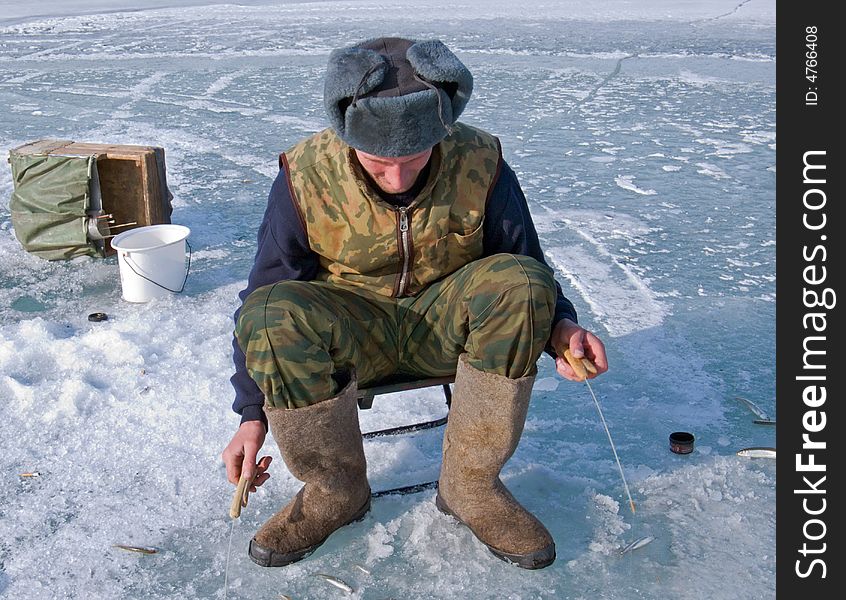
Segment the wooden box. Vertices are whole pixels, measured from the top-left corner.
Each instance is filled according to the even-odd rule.
[[[109,221],[110,228],[105,239],[105,254],[114,254],[108,241],[110,236],[136,227],[170,223],[172,196],[167,188],[164,148],[150,146],[77,142],[69,140],[41,139],[16,148],[12,151],[22,155],[81,157],[95,156],[96,168],[92,181],[92,197],[100,196],[95,200],[101,203],[101,213],[113,216]]]

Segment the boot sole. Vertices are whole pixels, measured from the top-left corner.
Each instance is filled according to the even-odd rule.
[[[436,506],[441,513],[451,516],[464,525],[472,532],[477,539],[485,545],[494,556],[506,562],[525,569],[534,570],[544,568],[552,564],[555,560],[556,556],[554,543],[540,550],[525,554],[515,554],[502,551],[484,542],[475,532],[472,528],[453,512],[438,493],[435,500]]]
[[[279,567],[286,566],[303,559],[309,556],[323,544],[330,536],[331,532],[330,534],[315,544],[306,548],[292,552],[286,553],[279,552],[259,545],[254,538],[250,540],[248,553],[251,560],[258,565],[264,567]],[[341,525],[335,530],[332,533],[341,527],[362,520],[370,509],[371,505],[371,496],[369,496],[361,509],[354,514],[352,518]]]

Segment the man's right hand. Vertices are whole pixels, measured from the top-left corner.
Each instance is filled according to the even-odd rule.
[[[260,421],[247,421],[242,423],[230,442],[222,453],[222,458],[226,467],[227,477],[231,484],[237,485],[242,476],[252,479],[251,492],[255,492],[257,487],[261,485],[271,477],[266,471],[273,458],[267,455],[256,461],[257,455],[263,444],[266,436],[265,425]]]

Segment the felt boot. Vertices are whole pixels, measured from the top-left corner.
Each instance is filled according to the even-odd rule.
[[[513,379],[477,370],[466,362],[466,355],[460,355],[443,447],[443,459],[436,502],[439,511],[453,516],[468,527],[477,538],[498,558],[527,569],[538,569],[551,565],[555,558],[555,544],[550,534],[541,522],[519,504],[499,478],[500,471],[516,449],[522,433],[528,408],[534,376]]]
[[[370,508],[371,491],[366,478],[366,464],[359,424],[356,397],[357,387],[354,379],[335,397],[304,408],[265,408],[270,429],[279,447],[284,461],[291,473],[306,484],[293,499],[262,526],[250,542],[249,555],[254,562],[262,566],[284,566],[305,558],[317,549],[338,528],[361,519]]]

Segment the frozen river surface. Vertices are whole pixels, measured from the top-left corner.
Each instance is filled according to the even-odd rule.
[[[309,559],[284,569],[259,569],[248,560],[245,547],[254,529],[299,488],[268,440],[273,475],[235,524],[228,598],[389,598],[754,599],[775,597],[775,461],[738,457],[741,447],[775,445],[775,428],[759,425],[737,396],[751,399],[772,415],[775,411],[775,9],[773,0],[524,3],[363,0],[328,2],[79,2],[0,2],[0,149],[42,138],[164,146],[174,206],[173,221],[192,228],[193,263],[185,293],[138,306],[121,301],[116,259],[46,262],[24,252],[13,235],[8,203],[13,183],[7,166],[0,173],[0,595],[12,599],[83,598],[223,598],[230,490],[219,455],[239,422],[231,410],[230,318],[251,265],[256,233],[281,150],[324,126],[321,76],[329,50],[361,39],[391,34],[444,40],[474,72],[476,89],[462,121],[495,132],[525,189],[547,255],[582,321],[606,341],[612,369],[595,383],[638,509],[631,515],[610,447],[585,386],[557,379],[550,357],[542,357],[523,441],[502,475],[516,495],[548,525],[557,542],[558,561],[541,572],[522,571],[493,558],[470,533],[436,511],[432,492],[378,499],[366,519],[342,530]],[[437,430],[365,443],[373,490],[437,479],[442,432]],[[381,397],[361,418],[365,431],[438,416],[445,409],[437,391]],[[696,434],[696,450],[685,457],[668,452],[668,434],[679,429]],[[334,574],[356,589],[348,595],[313,574]],[[126,553],[112,544],[154,546],[155,555]],[[653,543],[621,556],[619,548],[646,535]],[[90,324],[87,314],[106,311],[109,321]]]

